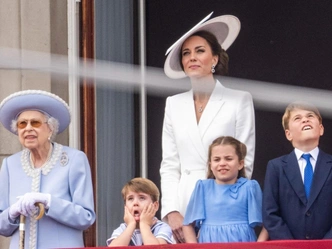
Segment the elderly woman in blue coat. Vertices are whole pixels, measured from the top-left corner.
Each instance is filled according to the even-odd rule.
[[[0,174],[0,235],[11,236],[10,249],[19,247],[19,219],[20,215],[26,216],[25,235],[25,248],[33,249],[83,247],[83,231],[93,224],[95,219],[93,192],[90,167],[86,155],[81,151],[54,142],[55,135],[65,130],[70,122],[70,113],[68,105],[59,97],[48,92],[37,90],[27,90],[14,93],[3,100],[0,105],[0,121],[6,129],[17,135],[23,150],[4,159],[2,163]],[[42,203],[45,207],[45,214],[43,218],[36,220],[38,212],[35,203]]]

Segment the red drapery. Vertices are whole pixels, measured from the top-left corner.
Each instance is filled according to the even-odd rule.
[[[285,240],[283,241],[273,241],[261,242],[239,243],[215,243],[193,244],[186,244],[166,245],[138,246],[134,248],[141,249],[150,249],[154,248],[159,249],[332,249],[332,240]],[[112,247],[119,249],[128,249],[134,247]],[[96,247],[100,249],[103,248],[105,249],[109,247]],[[88,247],[91,249],[94,247]]]

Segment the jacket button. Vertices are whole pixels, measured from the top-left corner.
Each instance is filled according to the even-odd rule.
[[[309,212],[310,211],[306,212],[306,216],[308,216],[308,217],[312,214]]]
[[[190,171],[186,169],[184,172],[185,174],[189,175],[190,173]]]

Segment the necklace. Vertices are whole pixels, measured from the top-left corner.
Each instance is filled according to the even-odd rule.
[[[53,148],[54,149],[50,148],[48,158],[41,168],[36,168],[34,167],[29,149],[25,148],[22,152],[21,157],[21,161],[22,167],[24,171],[28,176],[32,177],[31,188],[32,192],[40,192],[42,175],[47,175],[52,169],[60,158],[60,156],[62,149],[62,145],[54,143]],[[29,248],[36,248],[37,234],[37,225],[36,214],[30,217],[30,231]]]
[[[40,172],[44,175],[46,175],[51,171],[53,167],[60,158],[63,146],[59,144],[55,143],[54,143],[53,147],[53,151],[49,159],[42,167],[38,168],[33,168],[35,167],[31,164],[30,157],[30,152],[26,147],[23,151],[21,157],[21,161],[24,172],[29,176],[32,177],[39,175],[39,171]]]
[[[50,143],[50,149],[49,149],[47,157],[45,161],[41,167],[39,168],[43,168],[45,164],[49,162],[47,161],[49,161],[52,154],[53,149],[53,145],[54,144]],[[30,164],[34,169],[35,167],[33,160],[31,152],[30,155]]]
[[[203,112],[203,106],[202,105],[198,108],[198,112],[201,113]]]

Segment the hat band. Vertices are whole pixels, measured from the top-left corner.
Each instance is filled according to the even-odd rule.
[[[17,120],[21,113],[25,112],[26,111],[36,111],[40,112],[46,116],[48,117],[46,118],[50,118],[52,116],[46,112],[39,109],[26,109],[24,110],[23,110],[16,115],[14,120]]]

